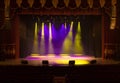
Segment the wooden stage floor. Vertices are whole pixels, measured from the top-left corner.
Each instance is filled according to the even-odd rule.
[[[69,61],[75,61],[75,65],[86,65],[90,64],[91,61],[96,60],[96,63],[94,64],[119,64],[120,62],[120,61],[118,61],[107,59],[108,60],[104,59],[100,58],[102,57],[97,58],[93,56],[84,55],[78,54],[71,54],[73,55],[68,54],[54,55],[55,54],[41,55],[37,54],[34,54],[30,55],[24,58],[14,59],[7,60],[3,61],[0,61],[0,65],[27,65],[38,66],[42,66],[42,61],[47,61],[49,62],[49,66],[55,66],[53,65],[58,66],[62,66],[60,65],[64,66],[68,66],[69,65]],[[22,61],[27,61],[27,64],[23,64]]]

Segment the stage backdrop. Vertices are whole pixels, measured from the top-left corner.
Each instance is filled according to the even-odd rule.
[[[101,16],[86,15],[74,16],[44,16],[20,15],[19,18],[20,18],[19,22],[20,34],[20,57],[24,57],[33,54],[38,54],[43,55],[52,54],[56,54],[58,57],[59,55],[60,54],[76,54],[91,55],[97,57],[101,57],[101,28]]]

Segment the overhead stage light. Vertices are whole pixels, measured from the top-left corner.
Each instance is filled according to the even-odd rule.
[[[50,21],[49,24],[49,36],[50,38],[48,39],[52,39],[52,25]]]
[[[42,36],[41,34],[42,37],[40,38],[44,38],[44,22],[42,22]]]

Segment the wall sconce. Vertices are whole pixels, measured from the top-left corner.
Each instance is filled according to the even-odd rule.
[[[117,17],[116,12],[117,8],[116,10],[116,0],[112,0],[112,8],[111,17],[110,28],[111,30],[115,29],[116,25],[116,21]]]
[[[110,25],[110,29],[113,30],[115,29],[116,25],[116,17],[112,17],[111,20]]]

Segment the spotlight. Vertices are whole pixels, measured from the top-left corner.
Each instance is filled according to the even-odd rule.
[[[42,63],[43,66],[48,66],[49,64],[48,60],[43,60]]]
[[[21,60],[21,63],[24,64],[28,64],[28,61],[26,60]]]
[[[96,60],[92,60],[91,59],[90,64],[96,64],[97,61]]]
[[[75,61],[74,60],[70,60],[69,62],[69,66],[74,66],[75,65]]]

